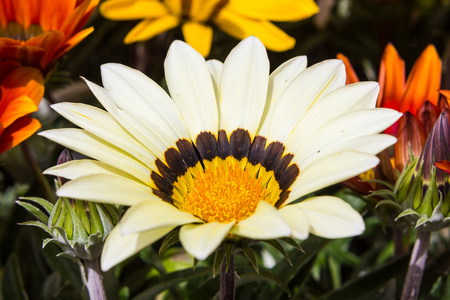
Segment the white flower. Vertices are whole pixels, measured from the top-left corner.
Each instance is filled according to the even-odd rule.
[[[234,236],[260,240],[287,237],[306,239],[309,233],[328,238],[340,238],[361,234],[365,229],[363,219],[350,205],[338,198],[329,196],[311,198],[294,204],[294,200],[309,193],[359,174],[378,164],[377,153],[395,142],[395,138],[379,133],[397,120],[401,114],[393,110],[374,108],[379,88],[377,83],[367,82],[345,86],[344,64],[338,60],[328,60],[306,68],[306,57],[296,57],[283,64],[269,76],[269,63],[265,49],[257,38],[249,37],[240,43],[229,55],[225,62],[206,61],[186,43],[174,41],[165,60],[165,70],[170,96],[159,86],[140,72],[118,64],[102,65],[103,88],[87,80],[89,87],[107,111],[83,104],[65,103],[53,105],[54,110],[83,129],[57,129],[40,133],[45,137],[93,158],[73,161],[49,169],[45,173],[73,179],[58,190],[58,196],[131,206],[108,238],[102,254],[102,269],[106,270],[164,236],[180,225],[180,240],[186,251],[198,259],[206,259],[227,237]]]

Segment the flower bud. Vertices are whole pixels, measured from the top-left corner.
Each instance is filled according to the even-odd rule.
[[[437,230],[446,226],[450,219],[450,192],[449,175],[440,168],[435,167],[436,162],[450,160],[450,126],[446,112],[439,115],[419,157],[411,164],[406,168],[397,182],[394,191],[397,201],[401,203],[403,211],[398,218],[405,217],[414,222],[416,227],[425,226],[431,230]]]

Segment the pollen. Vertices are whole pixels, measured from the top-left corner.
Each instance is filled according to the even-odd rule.
[[[185,196],[182,209],[204,220],[209,223],[213,222],[228,223],[234,221],[239,222],[253,215],[259,202],[268,198],[269,194],[261,179],[254,174],[257,172],[250,172],[251,167],[243,168],[236,162],[224,161],[213,167],[206,168],[204,172],[199,172],[195,178],[192,187]]]

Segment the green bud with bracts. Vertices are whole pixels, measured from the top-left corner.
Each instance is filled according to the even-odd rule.
[[[394,192],[395,198],[402,211],[397,219],[404,218],[413,223],[415,227],[419,227],[434,231],[446,227],[450,224],[450,191],[449,174],[443,170],[436,167],[435,163],[437,162],[450,160],[450,126],[447,112],[442,112],[436,121],[426,141],[423,149],[419,157],[412,160],[401,174],[394,188]]]
[[[63,251],[60,255],[68,256],[71,258],[85,260],[92,260],[99,257],[101,253],[104,241],[109,233],[119,221],[119,215],[118,210],[115,205],[102,204],[61,197],[53,204],[44,199],[35,197],[25,197],[20,199],[17,203],[32,213],[40,221],[33,221],[22,223],[24,225],[31,225],[39,227],[43,229],[53,237],[44,240],[43,247],[52,242],[60,246]],[[58,160],[58,165],[66,163],[74,159],[66,148],[61,154]],[[57,188],[69,180],[58,176],[55,184]]]

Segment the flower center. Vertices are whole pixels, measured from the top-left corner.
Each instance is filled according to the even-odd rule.
[[[213,222],[228,223],[234,221],[239,222],[251,216],[255,211],[259,202],[263,200],[272,204],[270,189],[267,188],[267,184],[261,176],[257,176],[259,167],[258,168],[249,164],[244,169],[238,161],[228,160],[218,162],[218,165],[206,167],[204,172],[200,171],[196,175],[191,186],[185,194],[181,209],[194,215],[204,220],[209,223]],[[260,172],[266,172],[261,167]]]

